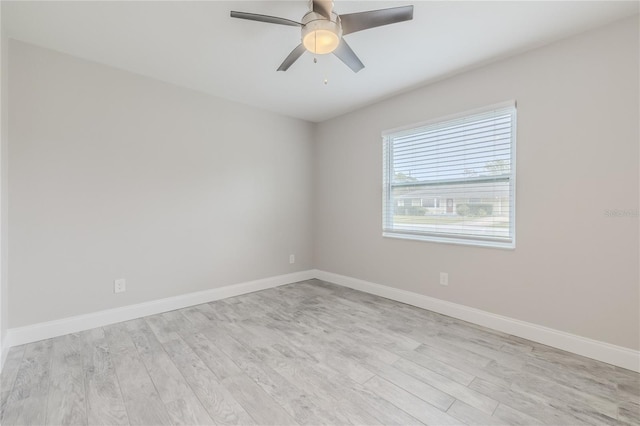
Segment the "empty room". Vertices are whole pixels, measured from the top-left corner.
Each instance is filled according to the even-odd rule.
[[[0,425],[640,425],[640,3],[636,1],[306,1],[0,1]]]

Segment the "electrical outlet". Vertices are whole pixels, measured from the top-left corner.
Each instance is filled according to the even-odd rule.
[[[448,273],[442,272],[440,274],[440,285],[447,286],[448,286]]]
[[[126,280],[124,279],[117,279],[115,280],[114,281],[114,293],[121,293],[126,291]]]
[[[289,262],[290,264],[294,264],[295,262],[295,255],[293,254],[292,253],[289,257]]]

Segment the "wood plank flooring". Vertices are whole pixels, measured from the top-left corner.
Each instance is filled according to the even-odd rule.
[[[640,374],[424,310],[316,280],[311,280],[12,348],[0,379],[0,424],[5,425],[127,425],[204,424],[219,425],[419,425],[537,425],[640,425]]]

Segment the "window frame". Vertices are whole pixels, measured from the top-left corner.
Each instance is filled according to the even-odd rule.
[[[381,135],[383,143],[383,162],[382,233],[383,237],[430,242],[515,250],[516,244],[516,166],[517,112],[517,104],[515,100],[511,100],[433,119],[383,131]],[[448,123],[456,120],[483,114],[497,110],[507,110],[511,109],[510,177],[509,175],[509,199],[510,203],[509,216],[509,233],[511,241],[492,240],[488,238],[475,238],[468,236],[461,237],[405,231],[393,230],[393,208],[392,197],[393,185],[391,180],[393,175],[392,164],[392,144],[390,140],[394,137],[404,135],[423,130],[428,127],[435,128],[440,125],[444,127]],[[460,180],[462,182],[473,182],[474,178]]]

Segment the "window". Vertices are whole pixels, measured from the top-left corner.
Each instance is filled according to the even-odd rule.
[[[515,103],[511,102],[476,111],[398,130],[383,132],[384,158],[383,236],[390,237],[507,248],[515,248],[515,156],[516,110]]]

